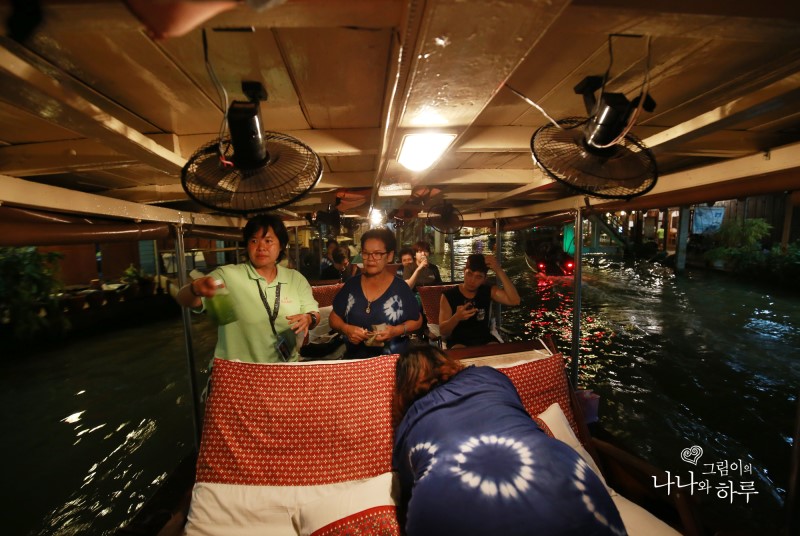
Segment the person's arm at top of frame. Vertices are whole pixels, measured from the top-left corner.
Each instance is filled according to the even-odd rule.
[[[477,311],[474,307],[468,308],[466,304],[457,306],[455,313],[453,311],[448,301],[443,294],[440,298],[439,319],[439,330],[442,337],[447,338],[461,321],[470,318],[475,315]]]
[[[500,288],[497,284],[491,287],[491,296],[492,300],[504,305],[515,306],[520,304],[520,297],[515,287],[500,265],[496,257],[487,255],[485,258],[487,266],[496,273],[497,277],[504,287]]]

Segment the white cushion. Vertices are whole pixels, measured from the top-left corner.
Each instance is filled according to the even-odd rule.
[[[614,493],[612,499],[618,510],[625,526],[628,536],[680,536],[680,533],[659,519],[643,508],[627,499],[621,495]]]
[[[610,494],[613,490],[608,487],[602,474],[595,461],[581,443],[573,431],[567,419],[558,403],[554,403],[537,416],[549,427],[555,438],[565,443],[574,449],[584,460],[597,475],[609,491]]]
[[[552,354],[539,350],[527,350],[527,351],[504,354],[462,359],[463,364],[482,366],[489,366],[499,369],[508,368],[527,363],[533,361],[537,361],[551,356]]]
[[[681,534],[643,508],[620,495],[607,485],[604,478],[594,460],[582,445],[570,426],[565,415],[558,404],[554,403],[538,416],[549,427],[555,438],[565,443],[576,450],[603,482],[618,510],[629,536],[677,536]]]
[[[385,473],[376,477],[360,480],[313,486],[249,486],[199,482],[194,486],[191,506],[184,534],[188,536],[249,536],[253,535],[280,536],[307,536],[329,524],[367,509],[379,506],[395,506],[395,493],[396,480],[393,473]]]
[[[308,536],[325,526],[352,515],[377,506],[395,506],[395,492],[396,480],[393,473],[386,473],[373,478],[337,484],[338,488],[335,493],[330,493],[314,501],[305,503],[300,507],[299,518],[300,536]]]
[[[295,495],[290,493],[282,493],[282,488],[261,486],[241,486],[229,484],[207,483],[197,482],[193,488],[191,505],[184,534],[188,536],[254,536],[258,535],[271,536],[297,536],[292,518],[297,508],[286,499]]]

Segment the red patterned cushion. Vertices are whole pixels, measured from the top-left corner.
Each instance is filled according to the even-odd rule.
[[[553,403],[558,403],[563,410],[572,429],[578,434],[576,422],[571,407],[567,379],[564,367],[564,361],[561,354],[555,354],[544,359],[540,359],[505,368],[497,368],[512,380],[519,394],[525,408],[531,416],[536,416],[543,412]]]
[[[331,306],[336,295],[343,286],[343,282],[337,284],[325,285],[312,287],[312,293],[314,298],[317,302],[319,307],[324,307]]]
[[[390,471],[392,449],[391,404],[394,385],[395,356],[384,356],[355,362],[308,364],[253,364],[216,359],[213,366],[212,387],[206,410],[203,435],[197,467],[197,482],[270,486],[308,486],[368,478]]]
[[[381,506],[368,509],[346,517],[329,524],[312,533],[311,536],[396,536],[400,534],[399,526],[396,516],[396,506]]]

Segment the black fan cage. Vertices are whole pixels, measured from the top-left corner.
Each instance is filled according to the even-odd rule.
[[[444,234],[453,234],[459,231],[463,226],[463,218],[460,212],[453,206],[449,204],[440,204],[432,207],[428,212],[426,221],[427,225]]]
[[[286,206],[303,197],[316,186],[322,176],[322,164],[317,154],[310,148],[295,138],[279,133],[266,131],[264,135],[264,143],[268,156],[262,166],[252,169],[241,169],[235,166],[236,158],[229,137],[212,141],[198,149],[192,156],[182,170],[182,184],[189,197],[202,205],[220,212],[246,215],[264,212]]]
[[[562,129],[550,123],[538,129],[531,138],[531,150],[534,162],[545,173],[553,179],[581,193],[594,197],[609,199],[628,199],[645,194],[655,186],[658,176],[656,160],[651,151],[635,136],[628,134],[617,144],[607,149],[595,149],[586,146],[582,127],[588,122],[587,118],[567,118],[558,122]]]

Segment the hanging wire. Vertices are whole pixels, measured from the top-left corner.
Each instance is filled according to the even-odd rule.
[[[219,158],[223,166],[231,168],[234,164],[225,158],[225,154],[229,146],[224,148],[222,142],[224,137],[227,124],[228,104],[228,95],[224,87],[217,76],[212,63],[209,58],[207,36],[205,28],[202,29],[202,38],[204,58],[206,69],[218,93],[223,113],[223,118],[220,126],[218,138],[218,144]]]
[[[647,92],[649,91],[650,77],[651,41],[652,37],[648,34],[646,44],[645,72],[638,97],[638,103],[637,107],[631,116],[627,124],[620,134],[613,140],[607,144],[603,145],[592,144],[595,148],[604,149],[614,146],[621,142],[628,134],[635,124],[642,110]],[[597,102],[598,107],[602,101],[602,98],[613,61],[612,38],[616,36],[619,37],[632,37],[639,38],[643,36],[610,34],[608,39],[609,57],[609,65],[603,78],[600,96]]]
[[[516,95],[522,99],[527,103],[535,108],[547,118],[555,127],[559,129],[564,130],[564,128],[555,120],[539,105],[534,101],[530,99],[506,83],[505,86]]]

